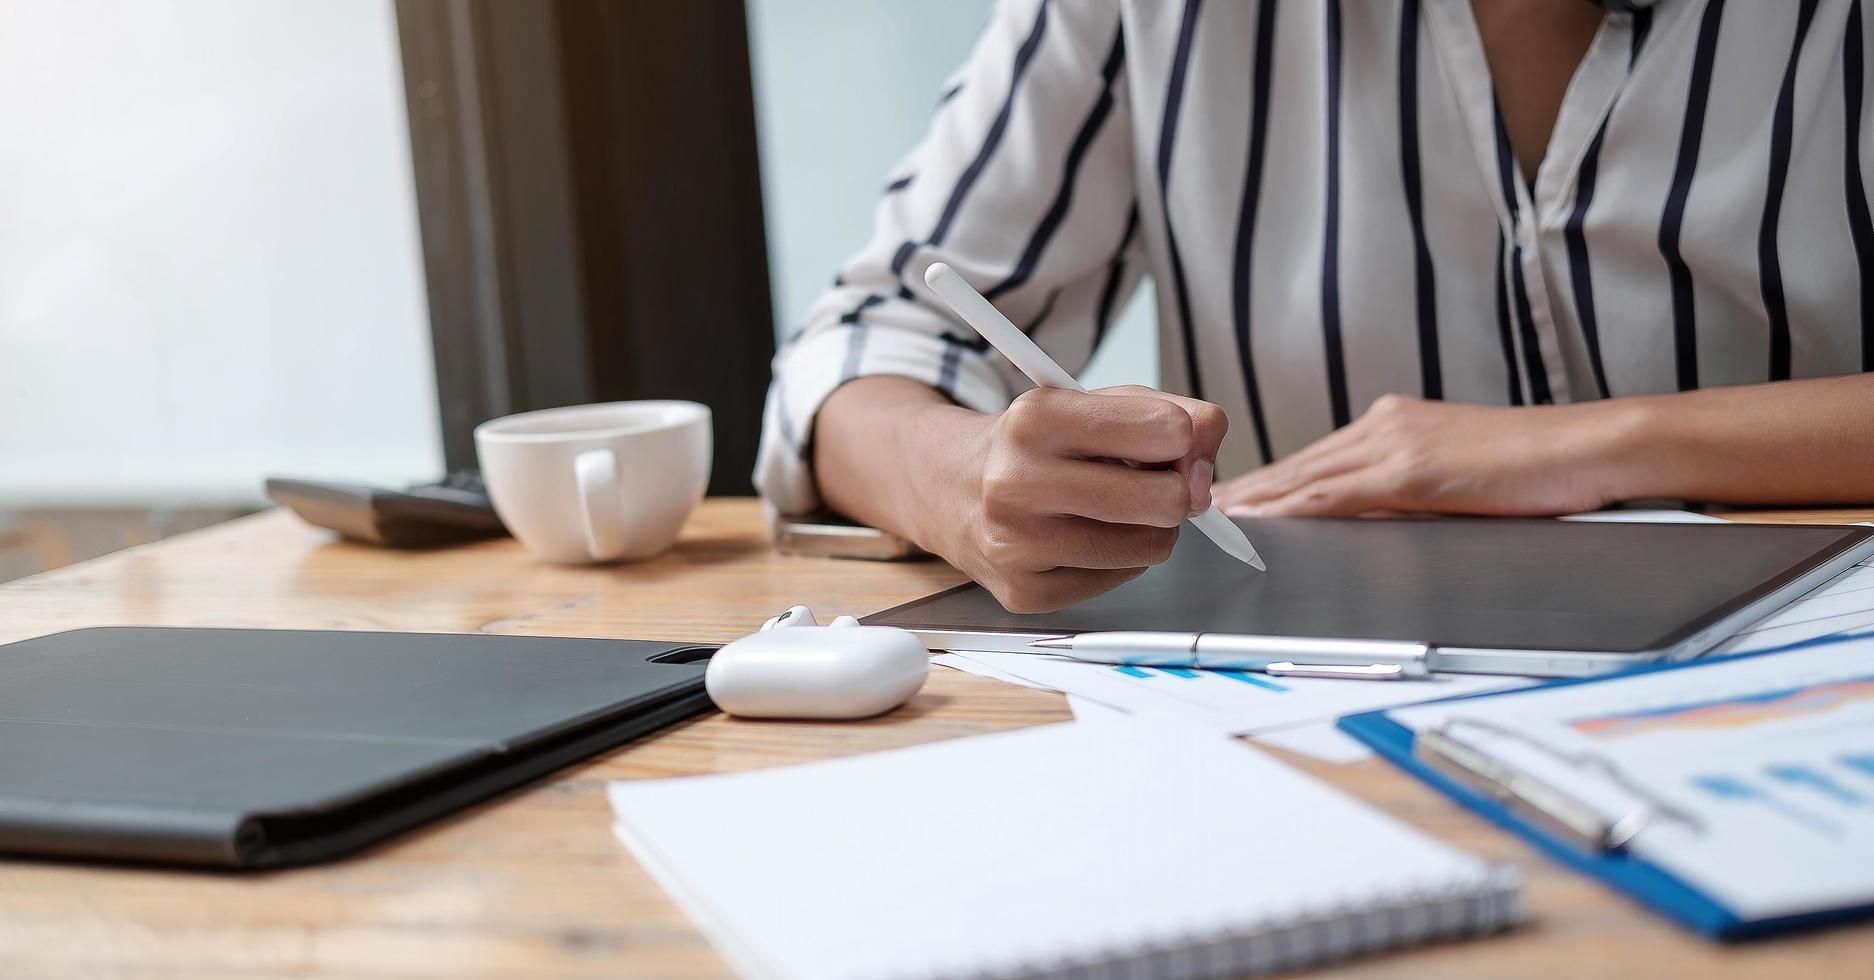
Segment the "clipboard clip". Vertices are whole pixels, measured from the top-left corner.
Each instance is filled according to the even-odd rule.
[[[1641,832],[1655,823],[1668,820],[1702,833],[1704,825],[1698,818],[1645,789],[1604,756],[1563,751],[1518,730],[1486,721],[1458,717],[1446,720],[1443,724],[1415,736],[1413,754],[1443,774],[1490,798],[1578,847],[1597,854],[1622,851]],[[1612,820],[1592,805],[1547,781],[1532,775],[1453,734],[1453,729],[1468,728],[1516,741],[1577,770],[1593,773],[1641,802],[1639,806]]]

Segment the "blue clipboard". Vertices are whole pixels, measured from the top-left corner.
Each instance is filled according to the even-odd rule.
[[[1874,903],[1768,919],[1743,920],[1727,908],[1665,870],[1623,852],[1595,853],[1555,836],[1491,798],[1456,781],[1420,760],[1414,753],[1414,732],[1392,720],[1387,709],[1341,717],[1338,726],[1395,764],[1491,822],[1518,835],[1555,862],[1618,889],[1644,905],[1702,935],[1726,941],[1750,939],[1874,916]],[[1486,699],[1560,686],[1601,683],[1655,671],[1694,669],[1716,662],[1781,654],[1787,651],[1873,638],[1873,631],[1818,638],[1732,657],[1645,666],[1615,674],[1556,681],[1536,687],[1460,696],[1443,701]]]

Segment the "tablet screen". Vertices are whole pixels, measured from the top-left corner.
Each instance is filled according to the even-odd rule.
[[[866,617],[865,623],[921,630],[1052,635],[1109,630],[1151,630],[1426,642],[1438,647],[1636,653],[1657,651],[1733,613],[1874,537],[1874,528],[1840,526],[1596,523],[1532,519],[1441,518],[1437,519],[1290,519],[1238,520],[1270,568],[1262,574],[1235,561],[1187,525],[1169,561],[1110,593],[1049,614],[1021,615],[1006,612],[988,591],[970,584]]]

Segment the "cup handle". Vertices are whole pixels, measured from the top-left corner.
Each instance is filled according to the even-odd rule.
[[[580,454],[575,460],[575,470],[580,499],[580,514],[588,553],[594,561],[609,561],[619,557],[627,550],[626,536],[619,511],[617,459],[609,449],[595,449]]]

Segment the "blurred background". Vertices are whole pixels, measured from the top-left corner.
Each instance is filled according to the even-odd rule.
[[[227,519],[263,507],[262,478],[284,473],[396,487],[473,466],[472,425],[514,411],[617,398],[686,397],[710,403],[718,421],[713,493],[747,493],[769,357],[841,260],[866,240],[881,178],[922,133],[943,81],[968,53],[991,0],[536,0],[30,0],[0,4],[0,577],[2,581]],[[1130,306],[1085,379],[1093,385],[1157,380],[1150,285]]]

